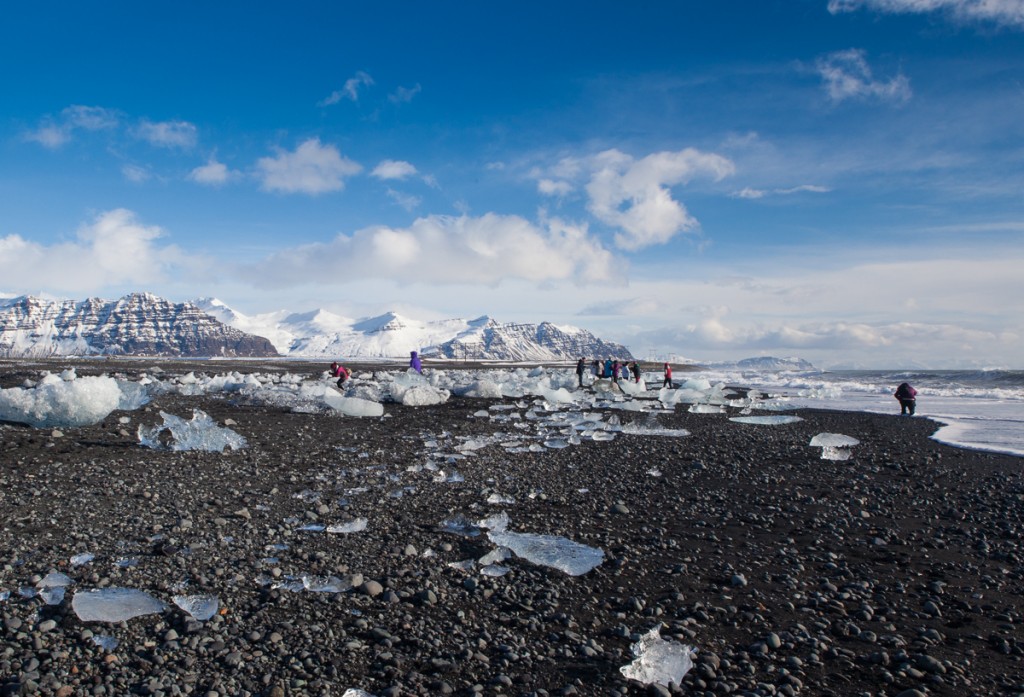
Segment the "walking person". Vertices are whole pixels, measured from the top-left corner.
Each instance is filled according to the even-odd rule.
[[[663,387],[673,388],[672,377],[672,369],[670,364],[666,362],[664,365],[664,374]]]
[[[635,360],[632,364],[632,370],[636,383],[640,382],[642,374],[641,368]]]
[[[586,370],[586,364],[585,359],[581,357],[578,361],[576,367],[576,373],[578,380],[578,386],[583,389],[584,386],[584,374]]]
[[[916,397],[917,391],[905,381],[897,389],[893,396],[899,401],[901,408],[901,415],[907,415],[914,416],[916,407]]]

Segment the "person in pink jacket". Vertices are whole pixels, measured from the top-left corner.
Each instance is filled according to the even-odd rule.
[[[893,396],[899,401],[901,408],[901,415],[914,415],[916,406],[916,396],[917,392],[909,383],[903,382],[897,389]]]

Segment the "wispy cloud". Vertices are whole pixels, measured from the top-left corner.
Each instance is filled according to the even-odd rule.
[[[417,208],[422,202],[421,197],[403,193],[393,189],[387,188],[387,195],[398,205],[410,213]]]
[[[760,199],[767,196],[788,195],[807,192],[810,193],[827,193],[832,190],[827,187],[816,185],[800,185],[795,187],[785,188],[761,189],[746,187],[731,194],[731,197],[745,199]]]
[[[185,121],[171,121],[155,122],[143,119],[135,129],[136,136],[157,147],[190,149],[197,143],[197,127],[192,123]]]
[[[16,235],[0,238],[0,276],[12,287],[34,288],[43,287],[53,292],[92,293],[115,284],[135,284],[146,286],[170,276],[186,259],[174,246],[157,246],[156,241],[165,234],[160,227],[143,225],[132,211],[116,209],[99,214],[90,224],[78,228],[76,240],[48,246],[24,239]]]
[[[286,193],[300,193],[315,195],[343,189],[345,179],[360,172],[362,168],[358,163],[342,156],[334,145],[322,145],[317,137],[305,141],[292,152],[278,150],[276,156],[260,158],[256,164],[264,190]]]
[[[607,281],[617,277],[611,254],[589,236],[586,228],[551,218],[539,226],[521,217],[489,213],[478,217],[431,216],[420,218],[407,228],[376,226],[338,237],[332,242],[307,245],[279,252],[243,272],[252,282],[282,287],[373,278],[396,279],[406,283],[469,284],[495,285],[504,280],[518,279],[541,283],[556,280],[587,282]]]
[[[120,115],[117,111],[96,106],[72,105],[62,110],[58,118],[46,117],[40,126],[26,134],[26,140],[37,142],[47,148],[54,149],[61,147],[72,139],[73,132],[77,129],[93,131],[112,129],[119,125]]]
[[[558,180],[543,178],[538,180],[537,185],[538,192],[547,196],[564,197],[573,191],[574,187],[569,181],[563,180]]]
[[[348,99],[356,103],[359,98],[359,92],[362,88],[374,85],[374,80],[369,74],[363,71],[358,71],[355,75],[347,80],[342,89],[334,91],[326,98],[318,102],[318,106],[330,106],[338,103],[343,99]]]
[[[370,173],[372,176],[381,180],[401,180],[417,174],[417,168],[409,162],[392,160],[382,160]]]
[[[422,91],[422,86],[418,83],[410,88],[399,86],[393,93],[388,96],[388,100],[394,104],[399,104],[411,102],[414,97]]]
[[[129,181],[133,183],[143,183],[151,178],[151,173],[147,168],[133,164],[124,164],[121,169],[122,175]]]
[[[828,11],[833,14],[852,12],[864,8],[878,12],[894,14],[920,14],[936,12],[944,14],[957,23],[970,23],[983,22],[1009,28],[1024,29],[1024,3],[1019,0],[828,0]]]
[[[816,66],[830,99],[837,103],[849,99],[877,99],[885,101],[904,102],[910,99],[912,93],[909,80],[906,76],[899,74],[888,80],[876,80],[866,59],[866,52],[861,49],[850,49],[834,52],[818,59]]]

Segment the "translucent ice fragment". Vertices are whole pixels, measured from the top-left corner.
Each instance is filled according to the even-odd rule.
[[[220,427],[206,413],[194,408],[192,419],[187,421],[177,416],[160,411],[164,423],[149,427],[139,425],[138,436],[141,445],[155,449],[167,449],[177,451],[187,451],[191,450],[221,452],[226,448],[236,450],[247,446],[245,438],[230,429]],[[169,442],[165,443],[161,436],[164,431],[168,431],[170,435]]]
[[[586,546],[563,537],[535,534],[492,530],[487,536],[493,544],[507,546],[517,555],[535,564],[552,567],[572,576],[583,575],[603,562],[604,554],[602,550]]]
[[[351,582],[345,581],[335,576],[318,576],[306,575],[302,577],[302,583],[305,590],[312,592],[339,593],[347,591],[352,588]]]
[[[510,571],[509,567],[502,566],[497,564],[490,564],[483,567],[480,571],[481,575],[492,577],[501,577],[505,575]]]
[[[474,559],[468,559],[461,561],[448,563],[448,567],[458,570],[463,571],[469,571],[473,569],[476,563]]]
[[[724,413],[724,407],[719,405],[703,404],[693,404],[689,410],[690,413],[701,414],[711,414]]]
[[[321,532],[325,530],[326,526],[322,524],[310,523],[296,528],[300,531],[313,532]]]
[[[65,587],[73,584],[75,582],[70,577],[63,573],[54,571],[48,574],[37,583],[36,587],[40,589],[49,588]]]
[[[73,371],[67,375],[67,379],[54,375],[47,375],[35,387],[29,388],[14,387],[0,390],[0,420],[27,423],[37,428],[52,427],[75,427],[96,424],[117,408],[123,396],[116,380],[106,376],[75,378]]]
[[[11,592],[5,589],[0,589],[0,602],[4,602],[10,598]]]
[[[551,449],[561,449],[569,447],[569,443],[566,439],[560,438],[552,438],[544,441],[544,446]]]
[[[487,499],[487,503],[493,505],[499,505],[512,504],[515,502],[512,497],[496,493],[492,493]]]
[[[458,514],[453,517],[442,521],[439,525],[440,531],[460,535],[466,537],[474,537],[479,535],[480,531],[478,526],[461,514]]]
[[[506,530],[509,520],[509,518],[506,512],[503,511],[499,513],[478,521],[475,527],[487,529],[497,532]]]
[[[509,548],[499,546],[479,559],[478,562],[482,565],[488,565],[507,560],[513,556],[513,552]]]
[[[779,425],[800,422],[803,418],[791,415],[771,415],[769,416],[747,416],[733,417],[729,420],[737,423],[757,425]]]
[[[427,406],[439,404],[446,402],[450,396],[450,392],[443,389],[437,389],[428,385],[416,386],[404,391],[399,401],[406,406]]]
[[[194,620],[201,621],[206,621],[213,617],[217,612],[219,608],[219,601],[217,597],[210,595],[177,595],[172,598],[174,604],[191,616]]]
[[[96,555],[89,553],[81,553],[75,555],[70,558],[70,562],[74,568],[88,563],[94,559]]]
[[[66,588],[62,586],[60,587],[50,587],[44,588],[39,591],[39,597],[43,600],[46,605],[58,605],[62,603],[65,596]]]
[[[116,623],[140,616],[160,613],[166,611],[166,605],[143,591],[129,588],[113,587],[109,588],[83,590],[76,592],[72,600],[72,608],[82,622],[99,622]]]
[[[349,522],[331,525],[326,528],[326,532],[334,534],[346,534],[364,531],[366,529],[368,521],[366,518],[357,518]]]
[[[342,695],[342,697],[375,697],[375,696],[361,689],[355,688],[348,688]]]
[[[679,684],[683,678],[693,667],[692,657],[693,651],[691,647],[677,642],[663,640],[660,636],[659,631],[656,626],[631,647],[635,658],[631,663],[619,669],[626,678],[646,684],[660,684],[667,687],[670,683]]]
[[[383,415],[384,409],[381,403],[371,401],[354,397],[344,397],[332,389],[326,391],[324,395],[324,401],[334,410],[344,415],[356,417],[379,417]]]
[[[118,647],[119,642],[115,637],[103,635],[93,635],[92,638],[93,643],[108,652],[113,651]]]
[[[848,460],[851,456],[850,448],[860,444],[859,440],[842,434],[828,433],[818,433],[810,442],[811,446],[822,448],[822,459],[838,461],[843,461]]]

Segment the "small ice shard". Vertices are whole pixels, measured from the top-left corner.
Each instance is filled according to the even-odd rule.
[[[92,638],[93,643],[108,652],[113,651],[118,647],[119,642],[115,637],[103,635],[93,635]]]
[[[512,552],[509,548],[499,546],[479,559],[478,562],[482,565],[488,565],[507,560],[513,556]]]
[[[473,569],[476,564],[476,561],[472,559],[466,559],[466,560],[455,562],[449,562],[447,567],[462,571],[469,571]]]
[[[504,576],[510,571],[509,567],[502,566],[497,564],[489,564],[480,570],[481,575],[495,578]]]
[[[347,534],[361,532],[366,529],[368,521],[366,518],[357,518],[349,522],[331,525],[326,528],[326,533],[337,534]]]
[[[139,565],[139,558],[120,558],[116,563],[117,566],[121,568],[131,568],[135,567]]]
[[[166,605],[143,591],[135,589],[116,587],[82,590],[76,592],[72,600],[72,608],[82,622],[102,622],[113,623],[120,622],[140,616],[160,613],[166,611]]]
[[[557,569],[569,575],[574,576],[585,574],[603,562],[604,554],[602,550],[577,543],[564,537],[538,534],[507,532],[507,515],[504,514],[504,521],[498,520],[496,525],[485,526],[481,520],[481,527],[489,527],[488,539],[494,544],[507,547],[518,556],[532,563]]]
[[[296,528],[300,531],[313,532],[321,532],[325,530],[326,526],[322,524],[310,523]]]
[[[780,425],[800,422],[804,420],[800,417],[791,415],[769,415],[767,416],[747,416],[731,417],[730,421],[743,424],[754,425]]]
[[[77,567],[86,564],[95,559],[95,555],[90,553],[81,553],[75,555],[70,558],[70,562],[73,567]]]
[[[480,534],[479,527],[461,514],[458,514],[453,517],[442,521],[439,525],[440,531],[460,535],[466,537],[474,537]]]
[[[499,505],[514,504],[515,502],[512,497],[496,493],[492,493],[486,500],[487,503],[493,505]]]
[[[219,601],[217,597],[210,595],[177,595],[172,598],[173,603],[197,621],[206,621],[213,617],[217,612],[219,608]]]
[[[54,571],[49,573],[36,584],[36,587],[40,589],[51,588],[65,587],[73,584],[75,582],[70,577],[63,573]]]
[[[58,587],[49,587],[41,589],[38,595],[43,600],[46,605],[58,605],[62,603],[65,596],[66,588],[62,586]]]
[[[355,417],[379,417],[383,415],[384,409],[381,403],[354,397],[343,397],[331,388],[324,393],[324,400],[332,409],[344,415]]]
[[[351,582],[344,581],[336,576],[322,576],[304,575],[302,578],[302,584],[304,589],[311,592],[336,593],[340,593],[350,590],[352,586]]]
[[[139,425],[138,436],[141,445],[155,449],[167,449],[177,451],[202,451],[221,452],[226,448],[237,450],[247,445],[245,438],[230,429],[220,427],[203,411],[194,408],[192,419],[187,421],[177,416],[160,411],[164,423],[149,427]],[[164,443],[163,431],[168,431],[170,435],[170,443]]]
[[[509,518],[506,512],[502,511],[487,518],[479,520],[475,525],[475,527],[487,529],[494,531],[504,531],[507,527],[509,520]]]
[[[375,696],[361,689],[355,688],[349,688],[343,693],[341,697],[375,697]]]
[[[620,667],[620,671],[626,678],[646,684],[659,684],[667,687],[671,683],[680,684],[683,678],[693,667],[692,657],[693,649],[689,646],[673,641],[665,641],[661,637],[657,626],[640,638],[631,648],[635,658],[630,664]]]
[[[693,404],[688,411],[691,413],[700,414],[713,414],[724,413],[725,410],[723,406],[707,404]]]
[[[0,589],[0,602],[4,602],[10,598],[11,592],[5,589]]]
[[[819,433],[810,440],[810,446],[822,448],[822,459],[840,461],[848,460],[851,456],[850,448],[860,444],[860,441],[852,437],[841,434],[831,433]]]
[[[558,438],[552,438],[543,442],[544,446],[551,449],[560,449],[569,447],[569,443],[566,439]]]
[[[661,477],[663,473],[657,468],[652,468],[647,471],[647,475],[654,477]]]

